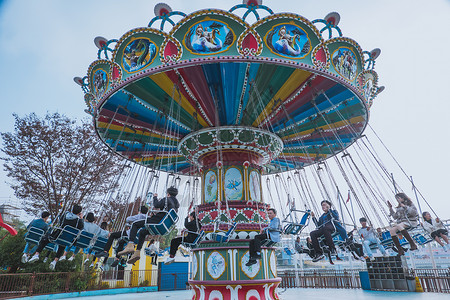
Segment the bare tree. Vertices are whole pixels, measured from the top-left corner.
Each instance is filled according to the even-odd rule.
[[[14,132],[1,133],[3,144],[2,152],[7,156],[1,158],[4,162],[4,168],[12,182],[8,183],[14,191],[16,197],[22,200],[24,211],[36,215],[43,210],[49,211],[53,219],[62,210],[68,209],[75,203],[92,207],[100,207],[99,199],[114,186],[114,177],[119,174],[121,169],[119,165],[117,156],[106,150],[106,146],[96,137],[91,124],[85,121],[80,124],[61,114],[47,114],[43,119],[32,113],[22,118],[15,114],[15,127]]]

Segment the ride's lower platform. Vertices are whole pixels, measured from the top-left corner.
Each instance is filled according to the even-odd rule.
[[[250,240],[231,240],[227,243],[219,243],[213,242],[203,243],[197,248],[193,250],[192,270],[192,276],[189,284],[193,291],[193,299],[217,299],[224,300],[247,299],[279,299],[276,289],[281,282],[281,278],[277,277],[277,266],[276,262],[275,249],[270,247],[262,247],[261,255],[262,257],[256,264],[249,266],[245,266],[250,259],[248,246]]]

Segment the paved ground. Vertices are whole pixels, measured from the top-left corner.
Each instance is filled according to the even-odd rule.
[[[288,289],[284,292],[280,293],[281,300],[302,299],[327,300],[349,300],[353,299],[364,300],[378,300],[390,298],[410,300],[417,300],[421,299],[426,300],[439,300],[450,299],[450,294],[424,293],[387,292],[386,292],[343,289],[308,289]],[[125,294],[110,296],[86,297],[75,298],[81,300],[102,300],[106,299],[111,300],[133,300],[148,299],[163,300],[168,299],[187,300],[191,300],[191,291],[173,291],[169,292],[156,292],[133,294]]]

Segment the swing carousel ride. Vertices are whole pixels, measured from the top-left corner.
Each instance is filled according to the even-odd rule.
[[[373,67],[381,50],[363,51],[357,42],[344,36],[338,26],[340,18],[338,13],[330,13],[325,18],[311,21],[295,13],[275,13],[260,0],[246,0],[228,10],[206,9],[187,14],[173,10],[166,4],[155,5],[155,16],[147,26],[130,30],[118,39],[95,38],[99,58],[88,67],[87,76],[73,78],[83,89],[88,113],[92,115],[98,136],[113,152],[151,170],[147,183],[156,180],[160,171],[166,172],[175,182],[175,176],[186,175],[201,181],[201,203],[195,207],[206,234],[204,240],[193,250],[191,284],[195,299],[278,299],[276,288],[281,280],[276,274],[276,259],[274,248],[269,245],[263,248],[262,259],[255,265],[245,266],[249,258],[248,241],[264,226],[268,204],[263,201],[263,177],[269,189],[278,181],[277,189],[290,190],[290,182],[297,181],[298,196],[308,208],[320,213],[306,184],[306,170],[312,167],[315,181],[335,183],[334,176],[321,174],[319,170],[328,169],[328,159],[343,160],[349,146],[363,139],[363,132],[368,124],[370,108],[374,99],[384,88],[378,86],[378,76]],[[284,209],[295,206],[295,200],[288,195]],[[321,184],[317,184],[324,197],[333,198]],[[377,215],[387,213],[371,204]],[[355,187],[351,190],[356,196],[360,191]],[[247,23],[252,15],[256,22]],[[173,20],[174,16],[180,19],[176,24]]]

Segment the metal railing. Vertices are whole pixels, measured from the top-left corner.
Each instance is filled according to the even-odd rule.
[[[359,277],[359,270],[344,270],[340,271],[332,270],[306,270],[302,271],[287,270],[283,271],[278,271],[278,275],[282,280],[280,286],[282,288],[326,288],[349,289],[356,289],[361,288],[361,285]]]
[[[0,298],[10,298],[36,295],[73,292],[92,290],[115,288],[149,286],[158,286],[158,269],[154,270],[140,270],[110,271],[103,272],[98,274],[87,272],[24,273],[10,274],[0,274]]]
[[[450,293],[450,268],[446,269],[421,269],[411,270],[411,275],[418,277],[424,292],[449,293]]]

